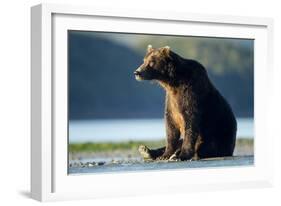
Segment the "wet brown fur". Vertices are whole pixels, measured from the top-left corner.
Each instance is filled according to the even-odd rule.
[[[153,158],[167,159],[176,153],[181,160],[194,159],[223,156],[231,156],[234,150],[236,135],[236,120],[229,105],[210,81],[204,67],[199,63],[193,60],[184,59],[172,51],[168,48],[163,48],[155,49],[149,48],[144,59],[144,63],[136,70],[135,74],[138,79],[157,81],[166,91],[165,114],[165,119],[167,139],[167,144],[165,148],[160,148],[151,152]]]

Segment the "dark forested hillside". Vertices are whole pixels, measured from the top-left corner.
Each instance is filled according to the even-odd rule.
[[[142,62],[146,42],[136,42],[139,46],[139,51],[117,41],[112,41],[108,38],[102,38],[101,35],[92,35],[81,32],[69,32],[69,51],[68,55],[69,75],[69,119],[121,118],[162,118],[164,105],[164,92],[158,85],[147,82],[137,82],[134,78],[133,72]],[[218,47],[215,55],[220,55],[220,59],[226,59],[222,62],[214,59],[209,59],[206,57],[215,58],[208,55],[208,51],[202,50],[202,54],[199,50],[200,56],[196,59],[207,67],[209,75],[213,82],[230,103],[237,117],[253,117],[253,65],[246,62],[243,63],[241,59],[236,60],[236,65],[230,64],[227,60],[228,56],[224,58],[229,50]],[[246,46],[241,45],[238,51],[243,52],[242,57],[249,58],[249,52]],[[190,44],[190,50],[197,48],[203,44]],[[224,71],[224,67],[234,67]],[[231,54],[237,59],[237,54]],[[210,46],[216,47],[214,43]],[[219,68],[215,70],[217,64]],[[230,42],[227,46],[231,46]]]

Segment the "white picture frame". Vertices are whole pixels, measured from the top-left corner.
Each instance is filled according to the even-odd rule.
[[[124,10],[109,8],[97,8],[65,5],[47,4],[41,4],[31,8],[31,67],[32,79],[31,92],[32,96],[31,103],[32,112],[31,117],[31,197],[37,200],[45,201],[106,197],[130,195],[185,192],[194,191],[208,191],[216,189],[229,189],[251,187],[268,187],[272,185],[273,173],[273,134],[270,130],[269,120],[271,115],[269,111],[271,96],[272,79],[273,75],[272,58],[273,20],[268,18],[225,16],[182,13],[165,13],[148,11]],[[131,172],[111,174],[75,175],[68,176],[67,171],[67,125],[67,107],[66,103],[67,73],[67,54],[66,50],[67,44],[66,34],[68,29],[124,32],[166,34],[177,34],[199,36],[250,38],[255,39],[254,63],[255,67],[254,77],[255,123],[255,157],[254,166],[199,169],[135,172]],[[172,181],[176,175],[181,181]]]

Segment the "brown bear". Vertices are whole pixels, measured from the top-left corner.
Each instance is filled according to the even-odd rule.
[[[165,122],[167,143],[165,147],[157,149],[150,149],[145,146],[140,146],[139,150],[144,158],[164,160],[172,159],[181,160],[187,160],[213,157],[232,156],[235,147],[237,124],[235,117],[230,106],[227,102],[211,82],[204,67],[198,61],[183,58],[172,51],[167,47],[155,49],[149,44],[143,63],[134,73],[136,80],[152,80],[157,82],[166,90],[165,111]]]

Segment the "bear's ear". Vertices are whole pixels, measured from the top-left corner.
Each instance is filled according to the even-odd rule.
[[[147,53],[151,52],[153,50],[152,45],[149,44],[147,47]]]
[[[170,55],[170,47],[168,46],[164,46],[166,47],[162,47],[160,50],[163,55],[168,56]]]

